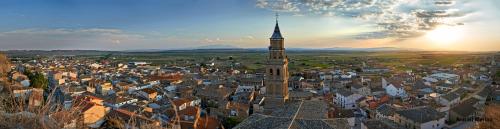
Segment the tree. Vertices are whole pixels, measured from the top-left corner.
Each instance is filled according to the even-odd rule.
[[[30,80],[33,75],[31,74],[33,74],[30,70],[26,70],[22,73],[25,75],[26,75]]]
[[[4,54],[0,54],[0,77],[6,76],[9,71],[10,71],[10,64],[9,60]]]
[[[206,66],[207,68],[206,63],[202,62],[201,64],[200,62],[200,67],[204,67],[205,68]]]
[[[226,118],[223,122],[224,127],[228,128],[232,128],[239,124],[242,120],[239,119],[235,117],[230,117]]]
[[[109,54],[107,54],[101,57],[97,60],[99,62],[104,60],[108,60],[112,55],[110,52]]]
[[[30,86],[36,88],[41,88],[46,90],[48,87],[48,78],[47,80],[43,74],[39,72],[35,72],[34,74],[30,72],[26,72],[30,75],[27,75],[30,80]]]
[[[356,70],[355,71],[359,73],[360,72],[362,72],[362,68],[358,67],[354,69]]]

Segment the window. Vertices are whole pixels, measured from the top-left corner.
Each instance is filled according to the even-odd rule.
[[[273,71],[274,70],[270,69],[269,70],[270,75],[273,75]]]
[[[277,69],[277,73],[276,73],[279,77],[280,75],[280,69]]]

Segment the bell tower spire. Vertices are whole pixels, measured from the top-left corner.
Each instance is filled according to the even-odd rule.
[[[280,31],[278,23],[279,14],[277,13],[276,12],[275,19],[276,17],[276,22],[275,26],[274,31],[271,37],[272,41],[273,39],[275,40],[279,39],[283,39],[283,38]]]

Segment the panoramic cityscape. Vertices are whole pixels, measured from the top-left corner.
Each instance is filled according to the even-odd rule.
[[[30,0],[0,0],[0,129],[350,129],[495,129],[500,127],[500,2],[493,0],[462,1],[458,0],[216,0],[143,0],[63,0],[34,1]]]

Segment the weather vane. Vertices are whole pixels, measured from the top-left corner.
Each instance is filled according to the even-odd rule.
[[[278,22],[279,13],[277,11],[275,15],[276,17],[276,22]]]

